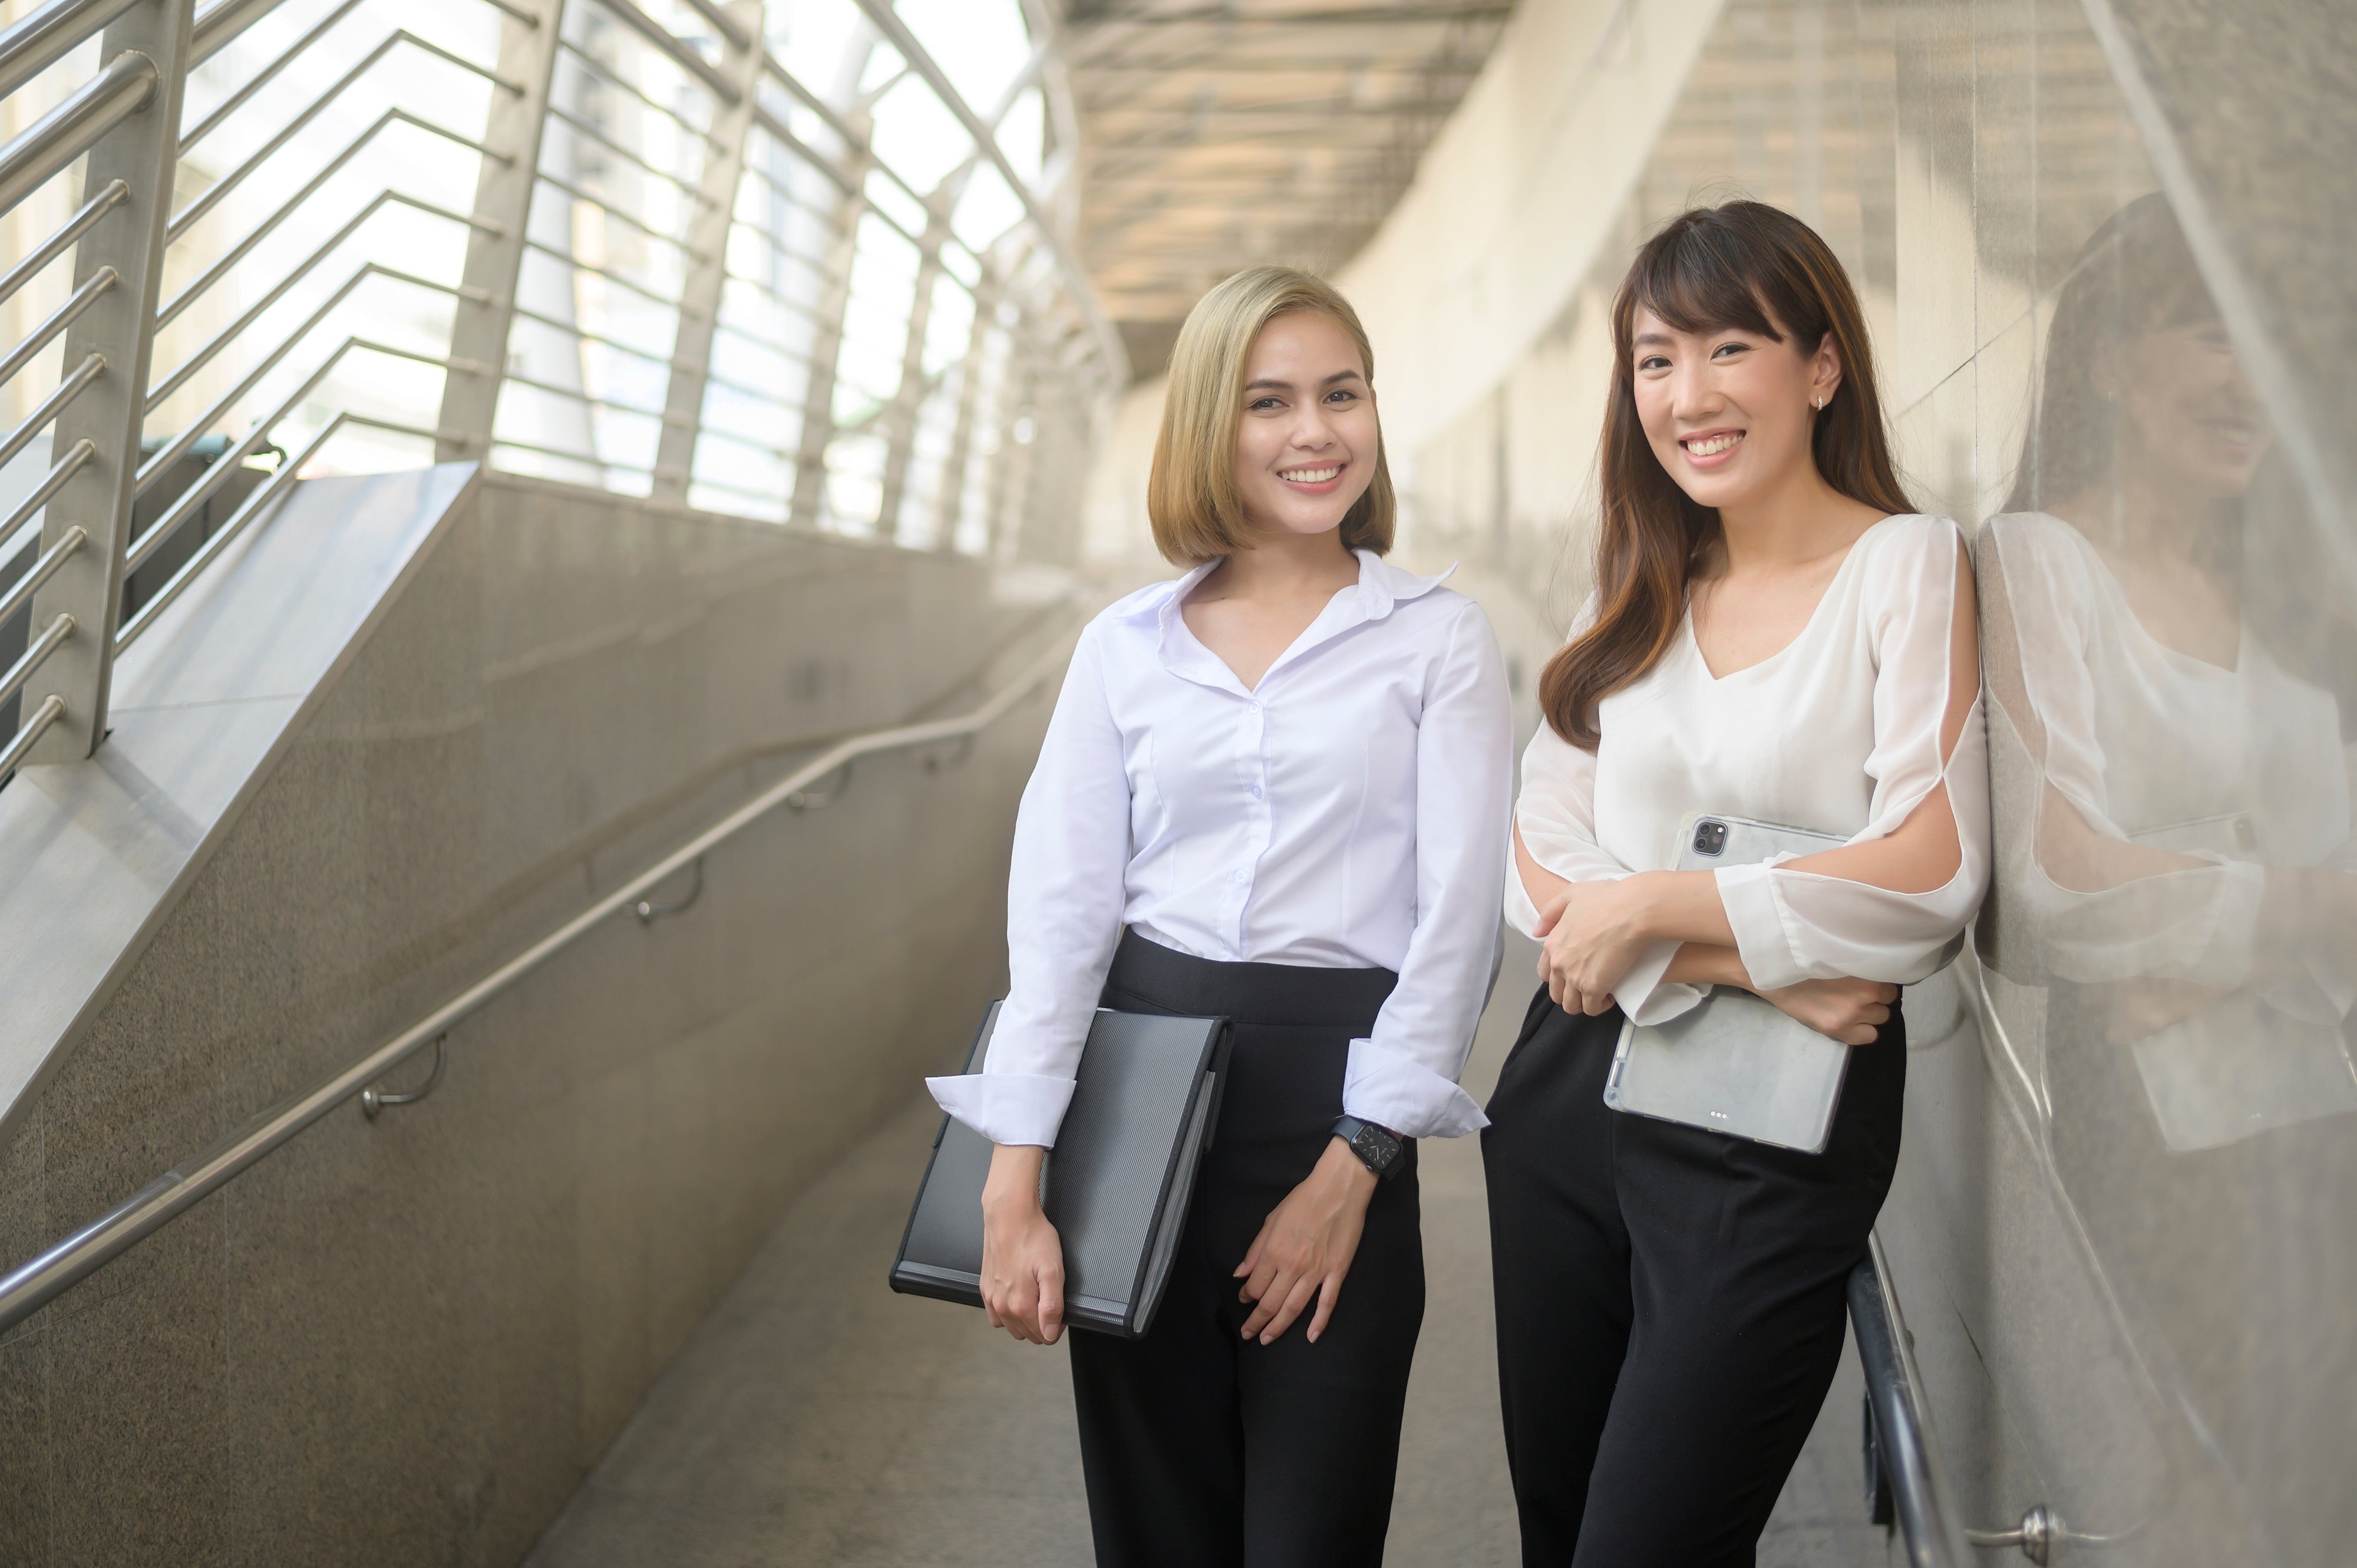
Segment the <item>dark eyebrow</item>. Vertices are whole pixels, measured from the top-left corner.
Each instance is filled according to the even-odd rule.
[[[1674,346],[1674,339],[1669,334],[1661,332],[1646,332],[1636,335],[1631,345],[1636,347],[1655,346]]]
[[[1264,388],[1284,391],[1291,391],[1295,383],[1275,378],[1263,378],[1246,382],[1246,391]],[[1329,375],[1320,384],[1329,386],[1349,380],[1364,381],[1363,372],[1354,369],[1346,369]]]

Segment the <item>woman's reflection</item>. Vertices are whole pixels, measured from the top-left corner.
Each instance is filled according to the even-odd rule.
[[[2072,986],[2071,1024],[2129,1051],[2159,1136],[2174,1151],[2212,1147],[2287,1122],[2357,1109],[2357,1081],[2341,1034],[2357,990],[2357,881],[2350,875],[2350,783],[2336,699],[2291,669],[2271,618],[2255,615],[2244,572],[2249,535],[2266,526],[2253,494],[2272,443],[2242,366],[2166,204],[2151,196],[2119,212],[2091,239],[2057,304],[2031,441],[2007,510],[1985,535],[2013,636],[1992,669],[1992,687],[2038,768],[2031,831],[2014,845],[2015,887],[2045,979]]]
[[[2357,1189],[2357,1079],[2345,1036],[2357,986],[2357,883],[2341,701],[2348,692],[2344,598],[2279,470],[2255,396],[2179,228],[2161,199],[2148,196],[2113,216],[2087,243],[2056,304],[2031,432],[2006,514],[1989,521],[1978,549],[1999,840],[1998,900],[1984,956],[2011,980],[2044,988],[2043,1058],[2054,1167],[2139,1336],[2235,1477],[2263,1534],[2335,1515],[2315,1505],[2318,1457],[2357,1442],[2347,1286],[2357,1273],[2347,1207]],[[2338,1562],[2330,1531],[2274,1546],[2287,1563]]]

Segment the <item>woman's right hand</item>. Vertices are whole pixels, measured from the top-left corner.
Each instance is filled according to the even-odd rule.
[[[1039,1146],[997,1145],[982,1198],[985,1231],[981,1289],[988,1322],[1020,1340],[1041,1345],[1054,1344],[1061,1336],[1065,1274],[1059,1233],[1044,1215],[1038,1197],[1047,1149]]]
[[[1758,993],[1767,1001],[1807,1026],[1851,1047],[1875,1044],[1881,1026],[1887,1024],[1900,990],[1897,985],[1853,978],[1803,981],[1793,985]]]

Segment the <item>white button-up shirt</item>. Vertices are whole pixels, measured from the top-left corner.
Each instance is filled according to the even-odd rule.
[[[1511,704],[1495,637],[1476,603],[1360,551],[1361,572],[1251,690],[1189,629],[1178,607],[1210,566],[1129,596],[1103,613],[1082,632],[1017,818],[1009,892],[1010,989],[982,1073],[927,1080],[942,1109],[997,1144],[1051,1145],[1072,1093],[1075,1070],[1122,927],[1177,951],[1220,961],[1393,969],[1400,977],[1367,1038],[1351,1041],[1342,1095],[1346,1112],[1412,1137],[1464,1135],[1486,1122],[1457,1083],[1496,967],[1512,770]]]

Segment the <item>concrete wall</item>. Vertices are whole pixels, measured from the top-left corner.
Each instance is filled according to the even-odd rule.
[[[350,1104],[0,1341],[0,1562],[52,1564],[504,1564],[520,1559],[799,1187],[962,1048],[1002,972],[1001,900],[1012,805],[1048,712],[1045,696],[1020,707],[965,757],[866,761],[832,808],[770,819],[712,857],[699,903],[650,928],[615,919],[452,1033],[447,1078],[429,1100],[369,1122]],[[14,1261],[48,1244],[248,1116],[361,1054],[840,734],[967,707],[1071,618],[970,560],[844,543],[531,481],[490,478],[302,728],[0,1159],[0,1247]]]

